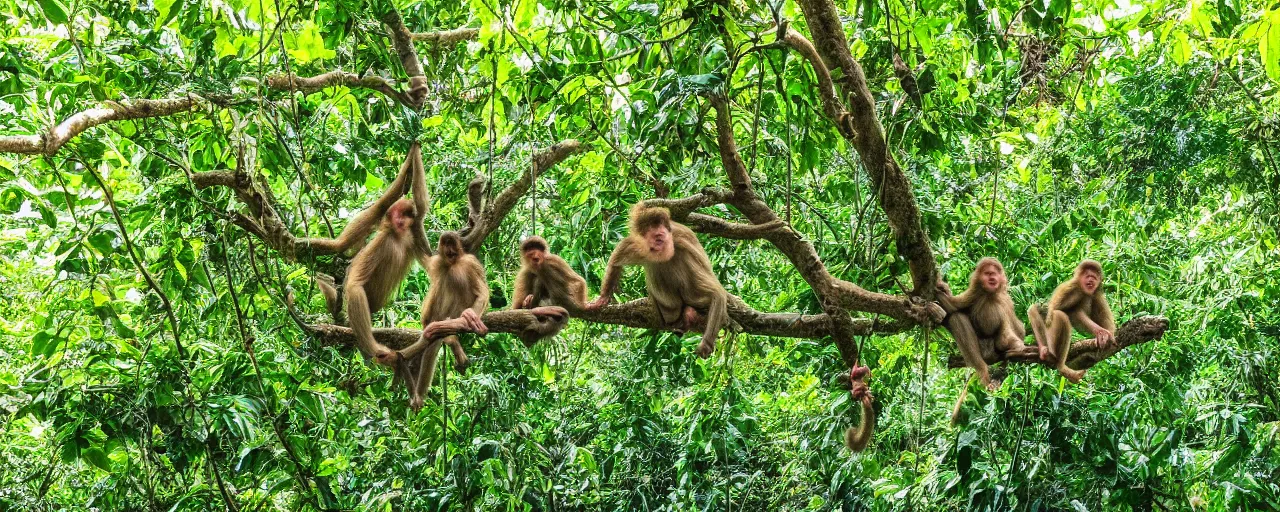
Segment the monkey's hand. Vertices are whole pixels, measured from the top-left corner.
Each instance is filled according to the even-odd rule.
[[[468,328],[477,334],[483,336],[488,333],[488,329],[482,321],[479,314],[478,314],[472,309],[463,310],[461,317],[466,323]]]
[[[527,295],[521,302],[520,309],[528,309],[532,306],[533,300],[533,295]]]
[[[602,295],[595,300],[591,302],[587,303],[584,309],[588,311],[598,311],[611,302],[611,297],[606,295]]]
[[[936,288],[936,293],[940,295],[951,296],[953,295],[952,291],[947,283],[943,279],[939,278]]]
[[[1109,349],[1112,348],[1115,343],[1115,338],[1112,333],[1104,328],[1099,327],[1094,333],[1097,342],[1101,348]]]

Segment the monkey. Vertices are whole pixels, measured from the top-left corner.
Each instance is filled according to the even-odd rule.
[[[1039,350],[1041,360],[1054,363],[1057,370],[1072,383],[1079,383],[1086,371],[1070,369],[1066,364],[1070,347],[1072,327],[1087,335],[1093,335],[1100,345],[1107,347],[1115,343],[1116,328],[1113,316],[1101,286],[1103,279],[1101,263],[1086,259],[1076,267],[1073,278],[1058,286],[1052,296],[1045,311],[1041,312],[1039,305],[1032,305],[1027,312]]]
[[[970,276],[968,289],[954,297],[945,282],[939,281],[937,299],[939,303],[947,313],[945,324],[952,335],[967,365],[974,369],[976,376],[988,390],[994,390],[998,386],[991,380],[989,368],[984,358],[979,339],[984,338],[994,338],[997,351],[1004,352],[1022,345],[1026,335],[1025,325],[1017,318],[1013,303],[1008,293],[1008,280],[1003,266],[996,258],[986,257],[979,261]],[[964,399],[963,392],[960,401]]]
[[[418,341],[397,353],[401,361],[408,360],[422,353],[417,376],[406,379],[410,392],[410,407],[415,411],[421,408],[424,395],[433,381],[441,344],[448,345],[455,358],[457,370],[462,373],[470,363],[457,336],[452,334],[436,340],[442,333],[468,330],[484,336],[489,331],[481,319],[489,304],[490,291],[484,267],[476,257],[464,251],[461,238],[456,232],[445,232],[439,237],[437,254],[430,256],[425,265],[431,285],[422,307],[423,332]]]
[[[625,266],[638,265],[645,267],[647,291],[664,325],[673,327],[675,332],[682,334],[700,324],[705,324],[702,339],[696,351],[698,356],[705,359],[713,353],[720,329],[726,325],[728,293],[717,280],[705,251],[692,230],[672,220],[668,209],[659,207],[647,207],[642,202],[634,204],[629,213],[629,234],[616,247],[610,257],[598,298],[585,306],[587,311],[596,311],[609,304],[621,278]],[[706,310],[705,318],[699,311]]]
[[[546,240],[537,236],[531,236],[522,242],[520,249],[522,264],[515,280],[512,309],[529,309],[537,306],[552,305],[565,307],[571,304],[574,309],[581,309],[587,304],[586,281],[571,268],[564,259],[550,252]]]
[[[861,423],[857,426],[847,428],[845,432],[845,444],[848,449],[855,452],[859,452],[865,449],[870,442],[875,425],[875,413],[873,405],[873,398],[865,381],[870,372],[868,367],[862,366],[851,367],[849,376],[850,384],[850,393],[853,400],[861,404],[862,414]]]
[[[432,254],[422,225],[428,206],[428,194],[425,183],[425,171],[422,163],[420,146],[416,141],[411,146],[398,176],[380,198],[372,205],[355,216],[336,239],[308,238],[298,241],[302,248],[316,248],[331,253],[339,253],[363,243],[368,234],[377,228],[377,235],[357,252],[347,270],[343,290],[349,323],[362,353],[383,365],[394,352],[375,340],[372,334],[372,316],[385,305],[416,261],[420,263]],[[337,290],[328,276],[319,276],[316,280],[325,298],[330,312],[339,322],[342,306]],[[414,199],[403,198],[407,188],[411,190]]]

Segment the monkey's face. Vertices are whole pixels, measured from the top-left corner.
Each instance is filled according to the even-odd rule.
[[[1091,270],[1086,270],[1079,276],[1079,284],[1084,292],[1091,295],[1095,293],[1099,287],[1101,282],[1101,275]]]
[[[998,293],[1004,287],[1007,278],[1002,270],[998,267],[994,265],[988,265],[982,269],[980,276],[980,281],[983,289],[989,293]]]
[[[663,225],[659,225],[650,229],[644,233],[644,237],[648,251],[648,257],[651,261],[664,262],[670,259],[674,256],[674,250],[673,239],[669,228]]]
[[[408,231],[414,219],[411,212],[404,208],[393,208],[389,213],[391,224],[397,232],[404,233]]]
[[[540,270],[541,264],[546,260],[546,252],[535,248],[524,251],[523,256],[525,261],[535,270]]]

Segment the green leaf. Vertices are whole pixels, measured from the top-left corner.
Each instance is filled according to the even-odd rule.
[[[84,460],[97,467],[107,472],[111,472],[111,462],[110,460],[102,449],[98,447],[91,447],[81,452],[81,456]]]
[[[39,3],[47,19],[57,25],[61,25],[68,22],[68,17],[66,9],[58,0],[39,0]]]

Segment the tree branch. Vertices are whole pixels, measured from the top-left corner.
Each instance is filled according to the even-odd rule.
[[[479,34],[479,29],[473,28],[459,28],[456,29],[432,32],[418,33],[411,33],[410,38],[416,42],[426,42],[436,46],[449,46],[465,40],[473,40],[478,38]]]
[[[519,178],[497,195],[491,203],[487,205],[474,227],[466,232],[463,242],[467,252],[473,253],[482,245],[485,238],[495,230],[514,207],[522,196],[527,193],[536,177],[581,149],[580,143],[572,138],[560,142],[533,156],[531,165]]]
[[[819,78],[820,95],[824,103],[824,110],[836,125],[841,134],[855,147],[876,190],[878,200],[894,233],[897,250],[907,261],[912,275],[914,288],[910,294],[932,299],[938,271],[929,240],[921,225],[919,212],[909,180],[889,151],[877,114],[874,100],[861,67],[851,54],[836,6],[832,0],[798,0],[817,48],[797,33],[789,30],[783,39],[810,62]],[[822,81],[831,77],[830,69],[843,71],[840,81],[848,108],[834,103],[835,95]]]
[[[267,86],[273,89],[287,91],[298,91],[308,95],[329,87],[344,86],[351,88],[365,88],[380,92],[389,97],[398,103],[413,108],[415,105],[409,96],[395,88],[392,83],[380,76],[372,75],[361,77],[353,73],[335,70],[311,77],[301,77],[291,74],[281,74],[273,75],[267,78]]]
[[[1126,348],[1130,346],[1144,343],[1161,338],[1170,325],[1166,318],[1157,316],[1142,316],[1127,321],[1116,330],[1116,343],[1110,349],[1099,346],[1095,339],[1087,339],[1073,343],[1068,354],[1068,367],[1080,370],[1088,369]],[[989,365],[1003,361],[1015,363],[1037,364],[1052,368],[1052,364],[1040,360],[1038,348],[1034,345],[1026,345],[1007,352],[1002,355],[995,351],[984,351],[984,358]],[[963,357],[953,356],[948,359],[948,368],[958,368],[965,367]],[[994,340],[979,340],[983,344],[994,344]]]
[[[415,110],[420,109],[424,102],[428,91],[428,83],[423,71],[417,52],[413,44],[412,35],[406,27],[398,11],[393,6],[390,11],[383,15],[382,22],[386,25],[394,47],[409,80],[409,89],[407,94],[410,102]]]
[[[103,102],[103,106],[91,108],[73,115],[43,134],[37,135],[14,135],[0,137],[0,153],[53,155],[71,139],[89,129],[108,122],[167,116],[196,109],[202,100],[193,94],[180,98],[152,100],[146,99]]]

